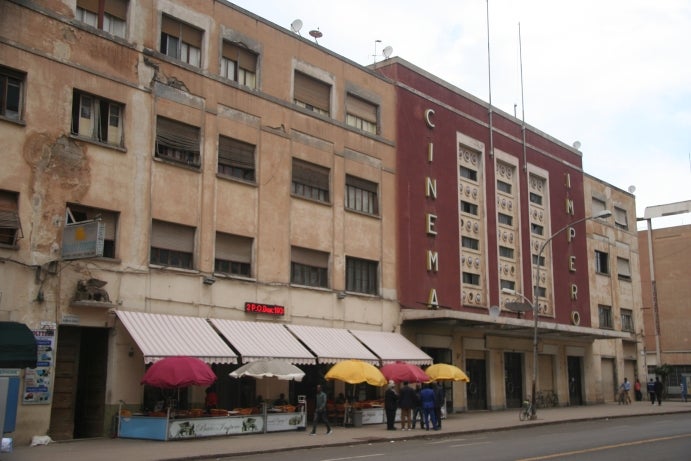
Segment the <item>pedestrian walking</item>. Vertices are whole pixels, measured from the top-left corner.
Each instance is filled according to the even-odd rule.
[[[435,415],[437,423],[435,429],[440,431],[442,420],[442,408],[445,403],[445,391],[443,386],[441,382],[437,382],[434,390],[435,392]]]
[[[309,435],[315,435],[318,422],[321,420],[325,423],[327,430],[327,435],[332,433],[332,429],[330,424],[328,420],[326,408],[327,400],[327,395],[322,389],[322,385],[317,385],[316,389],[315,406],[312,431]]]
[[[630,392],[631,384],[625,376],[624,381],[620,386],[619,391],[619,395],[618,404],[631,404]]]
[[[662,405],[661,404],[663,389],[663,385],[659,378],[660,377],[656,377],[656,380],[654,384],[654,390],[656,399],[658,403],[658,405]]]
[[[651,377],[649,381],[647,384],[647,390],[651,404],[654,405],[655,401],[655,384],[652,378]]]
[[[682,376],[680,387],[681,389],[681,398],[683,402],[687,402],[687,384],[686,377]]]
[[[423,388],[420,393],[423,412],[424,425],[425,429],[429,431],[430,427],[430,419],[432,424],[432,428],[436,430],[437,424],[435,412],[436,403],[435,402],[435,393],[432,387],[434,385],[430,383]]]
[[[423,417],[422,402],[420,397],[421,387],[418,383],[415,389],[415,402],[413,410],[412,421],[412,429],[416,429],[416,422],[419,416],[420,425],[420,429],[424,428],[423,423]]]
[[[395,425],[395,417],[398,406],[398,396],[395,390],[395,385],[393,381],[389,381],[389,382],[384,398],[384,403],[386,418],[387,430],[396,430]]]
[[[411,421],[411,413],[415,405],[416,395],[415,390],[409,386],[408,382],[403,382],[403,385],[400,390],[399,401],[399,406],[401,410],[401,430],[411,430],[412,426]]]

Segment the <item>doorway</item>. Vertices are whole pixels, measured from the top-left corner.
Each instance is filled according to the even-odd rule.
[[[520,408],[523,400],[523,375],[522,371],[523,355],[520,353],[504,352],[504,359],[505,391],[506,408]]]
[[[582,362],[581,357],[572,356],[568,356],[567,360],[569,387],[569,401],[570,405],[583,405],[582,388]]]
[[[466,359],[466,373],[473,378],[466,386],[466,390],[468,410],[487,410],[487,390],[486,367],[486,361],[483,359]]]

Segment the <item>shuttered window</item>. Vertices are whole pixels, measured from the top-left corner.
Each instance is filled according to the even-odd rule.
[[[256,80],[258,56],[253,52],[239,44],[224,41],[222,50],[221,71],[222,76],[229,79],[251,88],[256,88]]]
[[[378,294],[378,262],[358,258],[346,257],[346,290],[350,292],[355,292],[376,295]]]
[[[168,56],[175,58],[200,68],[201,62],[201,51],[203,31],[163,14],[161,28],[161,46],[160,51]]]
[[[331,85],[300,72],[296,71],[294,77],[294,102],[298,105],[305,108],[322,114],[328,116],[330,115],[330,99]]]
[[[350,126],[375,134],[377,133],[377,105],[376,105],[354,95],[348,94],[346,98],[346,123]]]
[[[293,159],[292,166],[292,171],[291,194],[310,199],[329,203],[330,200],[329,187],[329,169],[318,165],[313,164],[297,159]]]
[[[378,184],[354,176],[346,175],[346,190],[345,205],[347,209],[373,215],[378,215]]]
[[[616,227],[624,230],[628,230],[628,219],[626,210],[615,206],[614,209],[614,219]]]
[[[199,128],[159,116],[157,120],[156,147],[156,157],[182,164],[199,168],[201,164],[200,153],[200,132]]]
[[[128,0],[77,0],[77,19],[92,26],[110,33],[124,38],[126,29],[126,24],[128,4]]]
[[[251,238],[228,234],[218,232],[216,236],[215,265],[215,272],[232,275],[251,276],[252,242]]]
[[[15,247],[18,239],[23,237],[18,211],[18,200],[19,194],[14,192],[0,190],[0,245],[5,245]]]
[[[297,247],[291,247],[291,283],[302,285],[326,288],[329,286],[328,279],[328,266],[329,254],[324,252]]]
[[[219,136],[218,166],[217,170],[219,174],[252,182],[255,182],[255,146],[248,143],[224,136]]]
[[[157,220],[153,220],[151,234],[151,249],[150,264],[174,267],[189,269],[193,269],[193,262],[195,231],[193,227],[186,226]]]

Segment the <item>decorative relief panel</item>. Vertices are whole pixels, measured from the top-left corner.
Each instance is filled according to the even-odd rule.
[[[485,292],[487,272],[485,265],[486,257],[485,225],[484,212],[485,207],[484,186],[484,174],[481,154],[459,143],[457,160],[458,178],[459,228],[460,232],[461,248],[460,262],[461,276],[460,284],[461,288],[461,304],[471,306],[483,306],[486,298]],[[477,242],[477,248],[464,247],[462,243],[464,236]]]

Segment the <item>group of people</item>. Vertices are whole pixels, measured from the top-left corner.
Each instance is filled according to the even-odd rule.
[[[661,405],[663,390],[663,385],[658,376],[654,382],[652,377],[647,384],[647,390],[651,404],[653,404],[653,406],[657,400],[658,405]],[[631,384],[625,376],[623,383],[619,386],[618,403],[621,404],[630,404],[631,402],[630,392],[631,388]],[[642,401],[641,383],[637,378],[634,385],[634,389],[636,401]],[[684,397],[685,392],[682,385],[682,400]]]
[[[396,430],[395,423],[396,412],[400,407],[401,413],[401,430],[415,429],[419,416],[420,427],[430,431],[430,422],[432,430],[441,430],[442,408],[445,402],[445,391],[441,383],[428,383],[423,386],[417,385],[414,390],[407,381],[403,383],[397,394],[394,383],[390,380],[384,399],[384,404],[386,416],[387,430]]]
[[[661,404],[663,389],[663,385],[658,376],[655,381],[651,378],[647,385],[647,392],[648,392],[651,404],[654,405],[656,400],[660,406]]]

